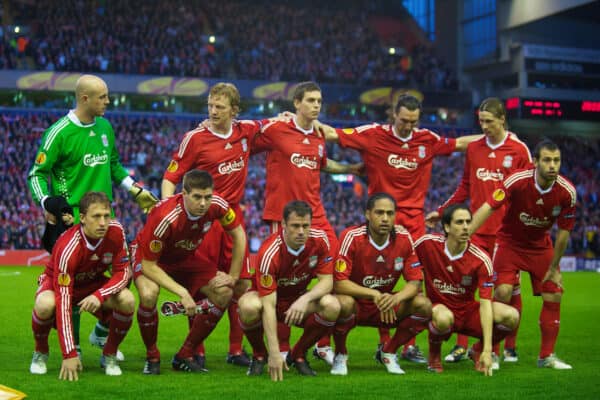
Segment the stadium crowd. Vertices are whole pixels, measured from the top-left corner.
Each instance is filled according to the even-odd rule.
[[[430,49],[420,45],[405,49],[406,54],[389,55],[387,46],[371,26],[369,18],[380,13],[374,2],[354,2],[341,7],[335,2],[312,1],[284,3],[234,1],[225,3],[213,1],[151,4],[140,0],[111,2],[109,8],[102,2],[77,2],[75,7],[68,3],[53,0],[37,4],[16,3],[11,8],[15,20],[29,28],[29,34],[3,35],[0,41],[0,68],[10,68],[88,72],[165,75],[238,79],[285,80],[372,84],[385,84],[402,82],[425,89],[454,89],[456,85],[453,73]],[[208,40],[209,36],[215,36],[214,44]],[[403,44],[403,39],[399,37],[393,40]]]
[[[0,188],[3,194],[0,200],[0,249],[41,249],[40,239],[44,225],[44,219],[40,207],[32,201],[28,193],[26,181],[27,172],[34,158],[43,131],[61,116],[63,112],[30,111],[26,112],[4,111],[0,116],[0,153],[1,157]],[[197,124],[198,120],[171,117],[131,116],[115,114],[108,116],[114,127],[123,164],[157,195],[164,171],[183,134]],[[600,227],[600,141],[592,138],[574,137],[552,137],[563,150],[562,173],[575,183],[579,200],[576,225],[572,234],[568,252],[592,257],[598,255],[598,231]],[[335,183],[330,175],[322,174],[322,198],[332,225],[338,234],[345,228],[362,220],[362,211],[367,192],[360,178],[353,183]],[[250,249],[255,252],[267,234],[267,229],[260,219],[264,203],[265,167],[264,154],[251,157],[246,190],[245,209]],[[453,192],[461,176],[464,158],[461,153],[447,158],[441,156],[435,160],[432,178],[425,205],[425,210],[433,210]],[[115,210],[127,233],[127,238],[130,242],[143,225],[143,215],[129,195],[121,189],[115,191]],[[330,144],[328,150],[330,158],[340,161],[355,162],[359,160],[358,153]],[[463,135],[467,132],[435,127],[438,133],[449,136]],[[538,138],[524,138],[531,147],[537,142]]]

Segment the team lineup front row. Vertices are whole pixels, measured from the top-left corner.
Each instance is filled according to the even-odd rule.
[[[311,227],[313,211],[307,202],[295,200],[285,204],[279,230],[266,239],[260,248],[255,267],[249,264],[241,215],[214,190],[210,173],[193,169],[184,175],[182,192],[162,200],[151,211],[144,226],[128,249],[122,226],[112,218],[109,198],[101,192],[86,192],[79,205],[80,221],[58,238],[46,269],[40,277],[32,318],[35,347],[30,373],[46,374],[50,328],[56,327],[63,356],[59,379],[76,380],[82,367],[73,335],[72,315],[74,306],[94,314],[110,328],[101,360],[107,375],[122,375],[117,359],[118,347],[131,327],[136,301],[128,288],[132,275],[140,297],[137,318],[148,356],[143,373],[160,374],[160,352],[157,346],[158,321],[157,300],[161,286],[180,298],[170,312],[184,312],[190,319],[189,333],[170,363],[176,371],[205,372],[203,360],[197,359],[197,348],[209,336],[232,301],[235,284],[241,280],[250,281],[250,289],[238,298],[239,323],[254,351],[247,375],[261,375],[266,366],[273,381],[283,380],[283,370],[293,365],[301,375],[316,375],[306,360],[307,352],[319,339],[333,335],[335,347],[331,373],[339,376],[348,374],[347,334],[356,325],[397,329],[379,349],[376,357],[392,374],[404,374],[397,360],[396,350],[426,328],[429,333],[428,371],[442,373],[441,345],[454,332],[480,339],[468,351],[478,370],[492,376],[492,347],[519,326],[520,310],[491,296],[494,290],[510,294],[518,283],[520,271],[530,272],[534,294],[544,298],[540,316],[541,344],[537,367],[572,369],[553,353],[559,330],[562,282],[559,264],[574,224],[576,196],[574,186],[558,173],[561,159],[559,147],[547,140],[537,144],[533,155],[534,167],[510,174],[473,215],[467,206],[457,203],[445,208],[441,216],[443,234],[427,234],[414,239],[403,226],[395,225],[396,201],[387,192],[370,195],[365,210],[365,224],[346,228],[334,249],[325,231]],[[233,240],[230,271],[219,271],[219,257],[197,249],[203,240],[210,240],[211,225],[220,225]],[[468,238],[498,209],[504,210],[492,257]],[[304,332],[287,354],[280,353],[281,324],[302,327]],[[393,291],[401,274],[407,282],[400,291]],[[556,221],[558,228],[554,247],[549,232]],[[313,277],[317,283],[307,289]],[[104,275],[111,268],[110,278]]]

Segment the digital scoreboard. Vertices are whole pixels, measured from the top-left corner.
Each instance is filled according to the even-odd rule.
[[[584,121],[600,121],[600,101],[592,100],[582,100],[578,101],[568,100],[555,100],[527,98],[516,98],[508,98],[505,103],[508,115],[512,118],[531,119],[579,120]]]

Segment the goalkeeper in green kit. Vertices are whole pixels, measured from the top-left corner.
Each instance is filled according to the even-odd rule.
[[[60,119],[45,131],[34,163],[28,175],[28,184],[33,199],[40,204],[45,211],[46,227],[42,241],[46,250],[50,253],[57,238],[71,225],[79,222],[78,204],[82,196],[89,191],[102,191],[113,201],[112,182],[117,183],[129,191],[146,214],[158,200],[151,192],[136,184],[121,164],[115,144],[115,136],[112,126],[103,116],[110,101],[106,83],[97,76],[83,75],[77,80],[75,90],[76,108]],[[102,347],[108,334],[108,327],[98,324],[90,336],[90,342],[94,345]],[[79,350],[79,313],[76,312],[73,319],[75,341]]]

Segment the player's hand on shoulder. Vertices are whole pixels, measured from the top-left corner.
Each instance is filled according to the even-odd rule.
[[[432,211],[426,215],[425,220],[426,226],[430,228],[434,228],[438,224],[441,219],[439,213],[436,211]]]
[[[59,380],[78,381],[78,372],[82,371],[83,367],[79,357],[72,357],[74,358],[63,359],[61,367],[59,374]]]

